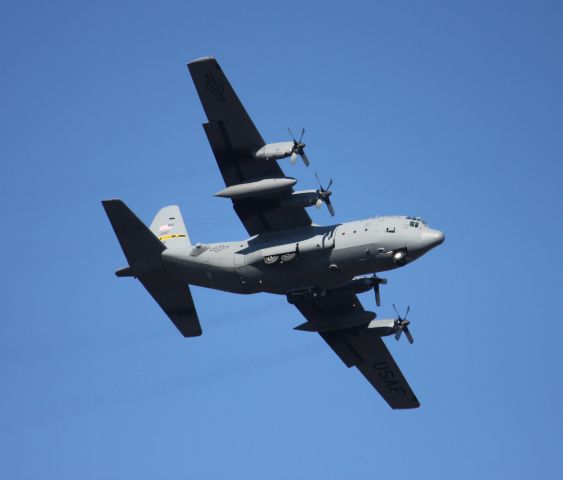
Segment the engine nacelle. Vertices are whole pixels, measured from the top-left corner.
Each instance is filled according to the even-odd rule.
[[[321,321],[308,321],[294,328],[296,330],[315,332],[327,332],[337,330],[342,330],[362,326],[370,323],[376,316],[374,312],[366,311],[355,311],[357,312],[352,312],[345,316],[337,315],[325,318]]]
[[[294,143],[290,141],[291,142],[282,142],[267,144],[257,150],[253,153],[253,157],[257,159],[268,160],[276,160],[288,157],[292,155],[293,151]]]
[[[397,333],[397,324],[395,319],[384,319],[382,320],[372,320],[366,327],[366,328],[361,330],[361,334],[364,336],[370,336],[379,337],[388,336]]]
[[[279,199],[280,205],[284,207],[310,207],[315,205],[319,199],[319,195],[317,190],[306,190],[294,192],[287,196]]]

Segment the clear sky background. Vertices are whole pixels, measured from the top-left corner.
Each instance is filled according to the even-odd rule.
[[[3,2],[0,17],[0,128],[2,237],[0,352],[0,477],[4,479],[157,479],[542,478],[558,476],[563,464],[562,284],[563,6],[557,1],[284,2]],[[137,281],[113,277],[125,261],[99,200],[120,197],[148,224],[160,206],[180,204],[193,242],[243,239],[246,234],[227,200],[211,197],[224,186],[201,125],[206,120],[184,63],[207,54],[216,56],[267,142],[287,140],[286,127],[305,128],[311,166],[281,164],[287,174],[299,178],[299,188],[315,188],[314,170],[325,180],[333,176],[336,222],[387,214],[419,215],[446,233],[446,242],[416,263],[387,274],[380,317],[392,315],[391,303],[410,307],[415,344],[385,340],[423,405],[416,411],[392,411],[355,369],[349,371],[317,335],[291,330],[303,320],[282,296],[241,296],[192,288],[205,335],[184,340]],[[310,212],[316,223],[332,222],[325,209]],[[366,308],[375,309],[372,294],[361,296]]]

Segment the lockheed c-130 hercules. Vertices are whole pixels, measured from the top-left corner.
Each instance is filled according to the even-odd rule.
[[[306,207],[326,205],[334,216],[330,186],[294,192],[295,179],[284,175],[277,160],[289,157],[293,164],[299,156],[309,166],[302,137],[286,142],[266,144],[242,105],[215,58],[205,57],[189,63],[188,67],[208,120],[203,126],[226,186],[214,195],[232,200],[234,210],[250,235],[249,239],[211,244],[191,243],[178,206],[166,206],[159,211],[148,229],[121,200],[107,200],[102,202],[129,265],[117,271],[116,276],[137,278],[185,337],[200,336],[202,331],[188,284],[241,294],[264,292],[284,295],[307,320],[295,329],[318,333],[349,368],[355,365],[392,408],[415,408],[420,406],[419,402],[381,338],[392,334],[398,340],[403,332],[411,344],[413,340],[406,318],[376,320],[376,314],[363,308],[356,294],[374,290],[376,304],[380,307],[380,285],[387,282],[375,274],[408,265],[444,241],[443,233],[429,227],[421,218],[406,216],[384,216],[328,226],[315,225],[306,211]]]

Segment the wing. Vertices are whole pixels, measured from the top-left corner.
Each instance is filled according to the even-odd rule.
[[[206,57],[187,64],[208,120],[203,126],[224,180],[227,187],[249,181],[265,178],[283,178],[284,174],[277,162],[252,158],[252,153],[266,144],[237,96],[215,58]],[[249,234],[253,235],[265,232],[290,229],[310,225],[311,220],[304,207],[283,207],[276,197],[247,197],[233,200],[233,207]],[[290,189],[283,194],[287,195],[294,190]]]
[[[322,337],[349,368],[355,366],[393,409],[401,409],[416,408],[420,406],[419,402],[381,338],[364,335],[367,314],[356,295],[349,293],[336,294],[329,291],[326,296],[311,298],[302,297],[298,300],[291,300],[307,320],[307,324],[297,327],[305,331],[304,325],[310,324],[314,326],[312,330],[318,331]],[[355,326],[341,328],[346,324]],[[363,320],[363,326],[356,325]],[[322,324],[327,325],[326,329],[321,328]]]

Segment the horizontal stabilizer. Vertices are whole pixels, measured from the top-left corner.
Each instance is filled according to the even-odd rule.
[[[201,335],[202,331],[189,287],[186,283],[164,275],[152,275],[148,276],[139,277],[140,281],[153,298],[172,321],[184,337],[192,337]]]
[[[102,201],[103,206],[109,219],[128,262],[132,266],[137,262],[161,254],[166,248],[152,232],[148,228],[127,206],[122,200],[110,200]]]

